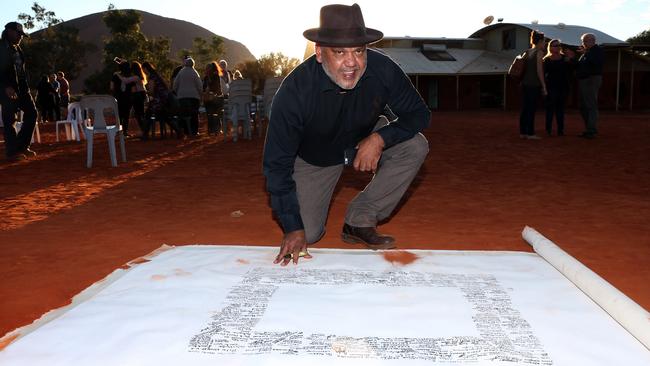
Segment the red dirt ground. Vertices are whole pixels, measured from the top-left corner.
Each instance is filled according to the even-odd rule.
[[[74,295],[129,261],[148,253],[162,245],[211,244],[277,245],[282,233],[273,220],[261,172],[262,138],[234,143],[203,135],[197,139],[140,141],[134,138],[127,141],[128,162],[111,169],[105,140],[96,141],[94,168],[85,169],[85,143],[55,142],[52,123],[42,127],[43,143],[33,145],[39,157],[26,161],[0,164],[0,335],[32,322],[47,311],[67,304]],[[518,139],[517,114],[492,111],[461,113],[434,113],[431,127],[425,133],[431,145],[430,154],[402,204],[392,218],[381,226],[382,231],[397,236],[399,249],[508,250],[531,251],[520,235],[525,225],[532,226],[617,287],[646,309],[650,309],[650,118],[649,114],[602,113],[601,136],[592,141],[578,138],[582,123],[575,111],[568,116],[567,136],[531,141]],[[367,182],[371,176],[346,170],[335,194],[325,237],[316,247],[350,247],[338,239],[346,204]],[[238,210],[244,213],[239,217],[230,214]],[[541,114],[536,121],[541,128]]]

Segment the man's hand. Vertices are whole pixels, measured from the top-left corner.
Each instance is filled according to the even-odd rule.
[[[293,263],[297,265],[301,252],[305,253],[303,258],[310,259],[313,257],[307,252],[307,245],[304,230],[297,230],[285,234],[283,238],[279,254],[274,261],[274,264],[282,263],[280,264],[285,267],[291,260],[293,257]]]
[[[5,92],[7,96],[8,97],[13,100],[16,100],[18,97],[13,87],[9,86],[7,88],[6,86]]]
[[[360,142],[357,146],[358,151],[353,164],[354,169],[358,171],[370,171],[375,173],[385,144],[383,138],[376,131]]]

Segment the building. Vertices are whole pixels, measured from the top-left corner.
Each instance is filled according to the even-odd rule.
[[[528,48],[530,31],[534,29],[544,32],[548,39],[560,39],[564,47],[576,49],[580,44],[580,36],[585,33],[596,34],[597,43],[604,48],[606,58],[602,85],[599,96],[600,108],[634,110],[650,108],[650,59],[639,54],[627,43],[594,29],[573,25],[525,24],[503,23],[499,22],[482,28],[466,38],[443,38],[387,37],[372,46],[381,49],[398,63],[410,77],[431,109],[438,110],[462,110],[484,108],[518,109],[520,105],[520,94],[517,82],[507,77],[507,71],[514,57]],[[569,106],[577,107],[577,82],[573,82],[573,89],[568,102]]]

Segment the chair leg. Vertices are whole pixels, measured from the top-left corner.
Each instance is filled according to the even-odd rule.
[[[92,133],[88,133],[87,135],[86,133],[87,151],[87,168],[91,168],[92,167],[93,153],[93,137],[94,137]]]
[[[125,162],[127,161],[126,154],[125,143],[124,136],[123,134],[119,134],[120,146],[122,158],[122,161]]]
[[[238,120],[236,118],[232,120],[232,138],[233,142],[237,142],[238,138],[239,132]]]
[[[79,138],[77,139],[79,142],[81,138],[85,138],[85,135],[83,131],[83,125],[79,124],[76,124],[77,134]]]
[[[112,167],[117,167],[116,149],[115,146],[115,135],[108,134],[107,137],[109,148],[109,153]]]
[[[77,141],[80,141],[80,137],[78,131],[78,127],[77,125],[74,121],[70,123],[70,126],[72,134],[72,138]]]
[[[246,139],[251,140],[252,140],[252,128],[253,120],[251,119],[247,119],[245,122],[246,135]]]
[[[71,125],[67,123],[64,124],[64,125],[66,136],[67,141],[70,141],[72,139],[71,134]]]

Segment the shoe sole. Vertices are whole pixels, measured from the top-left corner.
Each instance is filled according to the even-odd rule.
[[[376,250],[395,249],[396,247],[395,243],[377,244],[370,244],[366,242],[360,238],[350,234],[342,233],[341,237],[344,242],[350,244],[361,244],[365,245],[368,249]]]

